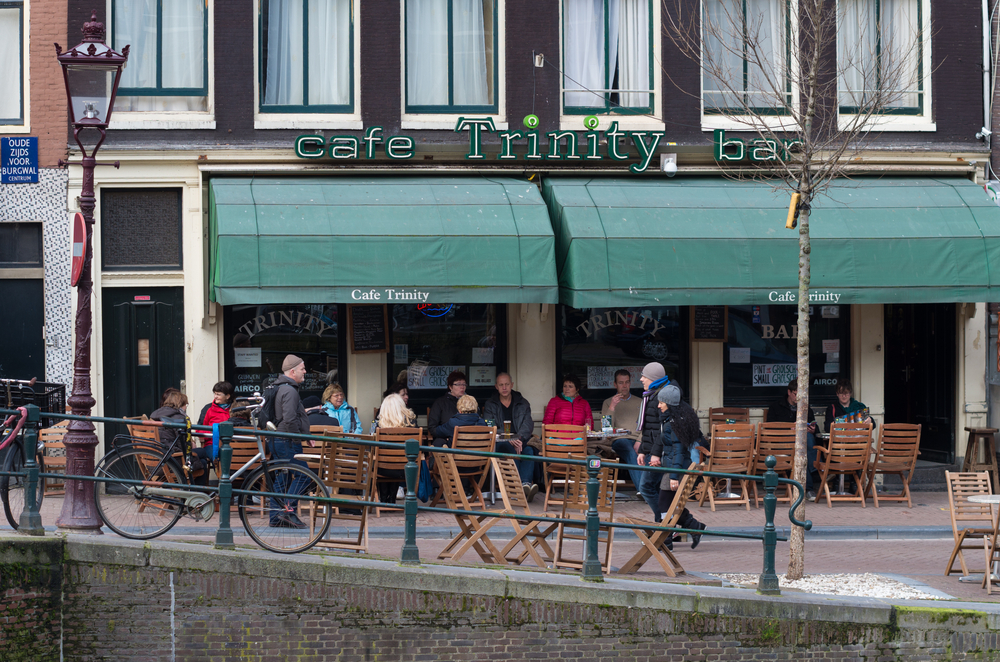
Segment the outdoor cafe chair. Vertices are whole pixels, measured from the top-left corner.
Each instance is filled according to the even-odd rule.
[[[542,425],[542,457],[554,460],[562,460],[567,459],[572,455],[587,456],[587,438],[585,426],[569,425]],[[563,500],[552,497],[553,488],[557,481],[562,485],[565,494],[570,466],[553,462],[545,462],[543,466],[545,489],[545,497],[543,508],[548,511],[549,505],[561,505]]]
[[[996,529],[997,517],[992,504],[971,502],[968,497],[979,495],[991,495],[991,489],[989,472],[946,472],[945,475],[948,493],[950,515],[953,532],[954,545],[946,567],[945,576],[960,572],[966,577],[970,572],[965,560],[963,550],[978,549],[980,537],[992,536]],[[960,570],[954,568],[956,560],[960,563]]]
[[[870,463],[866,478],[866,493],[872,496],[875,506],[879,508],[879,500],[890,501],[906,501],[908,507],[912,508],[912,504],[909,484],[913,475],[919,451],[921,424],[884,424],[879,429],[879,438],[874,460]],[[902,484],[902,490],[897,494],[879,494],[874,480],[877,474],[898,476]]]
[[[750,423],[749,408],[727,407],[714,407],[709,409],[709,418],[708,422],[710,431],[716,423]]]
[[[557,568],[582,569],[584,552],[587,538],[586,533],[586,514],[588,510],[587,484],[589,477],[586,465],[564,465],[569,470],[567,474],[561,517],[564,521],[558,524],[555,552],[553,566]],[[609,573],[611,569],[611,561],[614,533],[614,528],[605,525],[614,521],[614,511],[617,482],[617,460],[600,459],[601,464],[597,477],[599,484],[597,507],[600,521],[598,545],[604,544],[605,552],[602,564],[603,572]],[[581,553],[579,559],[571,557],[567,554],[567,541],[579,541]],[[586,455],[571,455],[569,459],[587,460]]]
[[[378,495],[378,485],[383,484],[392,484],[405,483],[405,477],[404,472],[407,461],[404,445],[406,440],[411,439],[417,440],[419,444],[423,446],[423,428],[402,428],[377,428],[374,441],[383,442],[391,442],[399,444],[399,448],[376,448],[375,457],[375,488],[374,493]],[[377,518],[381,516],[381,508],[375,508]],[[418,454],[417,462],[418,467],[423,454]],[[417,472],[418,484],[415,489],[419,487],[419,479],[420,471]]]
[[[756,445],[754,455],[753,474],[758,475],[763,475],[767,469],[766,460],[768,456],[774,456],[776,460],[775,471],[780,477],[791,478],[795,455],[795,423],[760,423],[757,428]],[[784,484],[784,495],[777,498],[780,502],[791,502],[793,495],[793,490],[790,484]],[[758,481],[752,481],[752,486],[755,506],[759,507],[763,498],[758,491]]]
[[[333,520],[350,522],[359,528],[353,537],[335,538],[329,534],[317,542],[317,546],[351,550],[362,552],[368,552],[368,511],[374,484],[374,448],[337,439],[323,440],[319,449],[320,455],[318,476],[329,490],[331,497],[358,502],[356,506],[327,504],[313,509],[310,521],[310,533],[323,525],[319,520],[326,516]]]
[[[442,483],[442,493],[448,509],[462,512],[453,514],[461,531],[449,542],[438,556],[438,560],[447,560],[458,561],[470,549],[474,549],[485,563],[505,565],[506,559],[486,533],[502,519],[492,516],[498,514],[513,514],[506,510],[499,512],[491,511],[473,512],[466,497],[455,458],[452,454],[440,453],[435,456],[435,463],[439,468],[439,476]]]
[[[711,447],[706,470],[735,474],[749,474],[753,461],[755,433],[753,425],[748,423],[723,423],[713,425],[711,436]],[[716,478],[706,478],[707,488],[703,490],[699,502],[700,507],[708,497],[711,510],[715,512],[717,503],[744,505],[750,511],[749,488],[749,479],[740,479],[736,480]],[[730,491],[738,485],[740,490],[739,495]],[[717,493],[724,484],[726,492]]]
[[[506,561],[520,565],[530,557],[539,568],[545,568],[554,559],[554,552],[546,539],[558,526],[553,523],[516,519],[510,519],[515,535],[500,552]],[[532,516],[530,506],[525,496],[516,464],[512,458],[490,458],[505,511]],[[518,554],[511,554],[519,545],[525,549]]]
[[[64,420],[51,427],[39,430],[39,443],[43,444],[42,472],[51,474],[58,473],[65,474],[67,461],[63,439],[68,427],[68,421]],[[65,494],[65,483],[63,479],[49,478],[44,480],[44,496]]]
[[[471,488],[474,502],[485,510],[486,506],[482,491],[482,486],[485,480],[490,464],[488,457],[474,456],[464,456],[460,454],[453,456],[461,478]],[[487,452],[493,452],[495,448],[496,426],[459,426],[454,429],[451,448]],[[432,500],[431,507],[436,506],[443,496],[440,488]]]
[[[831,428],[827,446],[814,445],[818,455],[814,465],[820,476],[819,491],[816,498],[817,503],[825,495],[828,507],[832,507],[832,501],[859,501],[865,508],[864,479],[870,458],[872,424],[868,423],[834,423]],[[829,477],[850,476],[855,479],[855,493],[832,493],[829,484]]]

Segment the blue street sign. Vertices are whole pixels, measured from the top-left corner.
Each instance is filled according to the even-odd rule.
[[[33,183],[38,183],[38,137],[5,137],[0,139],[0,184]]]

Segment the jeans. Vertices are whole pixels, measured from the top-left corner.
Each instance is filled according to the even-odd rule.
[[[817,453],[814,447],[815,445],[815,435],[811,432],[807,432],[807,456],[806,479],[806,487],[807,491],[812,491],[814,488],[814,481],[813,474],[815,470],[815,462],[817,458]]]
[[[308,469],[307,463],[301,460],[294,459],[294,455],[302,453],[302,443],[290,441],[286,439],[274,438],[270,443],[271,459],[275,461],[282,460],[287,460],[294,464]],[[288,477],[282,472],[278,472],[271,490],[276,493],[295,495],[302,494],[310,482],[297,473],[289,489],[286,490],[285,483]],[[297,508],[298,500],[273,498],[270,500],[271,518],[287,513],[294,514]]]
[[[659,484],[660,474],[653,472],[647,472],[636,469],[629,471],[630,477],[637,490],[650,507],[654,515],[658,514]],[[638,456],[634,449],[634,440],[627,438],[621,438],[613,441],[612,448],[619,457],[620,461],[626,464],[637,464]],[[643,466],[648,466],[648,458],[644,458]]]
[[[530,484],[534,483],[533,476],[535,469],[535,462],[522,460],[515,460],[522,484]],[[512,444],[507,441],[498,441],[495,446],[495,452],[513,454],[517,454]],[[535,449],[531,447],[526,443],[522,442],[522,449],[519,455],[530,456],[535,456]]]

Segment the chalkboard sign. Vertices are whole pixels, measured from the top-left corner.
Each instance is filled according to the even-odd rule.
[[[728,323],[728,312],[726,306],[695,306],[691,315],[691,340],[696,341],[714,341],[723,342],[727,341]]]
[[[349,305],[348,310],[348,326],[350,330],[351,346],[351,351],[356,354],[365,353],[387,353],[389,345],[388,340],[387,305]]]

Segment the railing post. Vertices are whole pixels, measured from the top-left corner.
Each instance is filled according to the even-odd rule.
[[[213,441],[217,435],[219,439],[220,475],[219,480],[219,526],[217,531],[214,545],[216,549],[235,549],[233,533],[231,526],[232,485],[230,473],[231,469],[232,452],[231,441],[233,434],[233,424],[227,421],[213,425]]]
[[[418,508],[416,492],[417,488],[418,468],[419,442],[413,438],[405,441],[405,452],[407,459],[405,468],[406,490],[404,505],[405,522],[404,527],[404,539],[401,554],[401,563],[408,565],[420,565],[419,551],[416,544],[416,519]]]
[[[766,458],[765,463],[767,468],[764,474],[764,485],[766,493],[764,499],[765,525],[763,535],[764,556],[763,571],[759,579],[757,592],[764,595],[780,595],[779,581],[775,571],[775,554],[777,538],[777,534],[774,524],[774,518],[777,500],[775,493],[778,483],[778,476],[774,469],[776,465],[776,458],[772,454]]]
[[[40,505],[37,498],[39,479],[39,468],[36,460],[38,440],[38,430],[40,418],[40,410],[38,406],[31,404],[26,406],[27,416],[23,434],[23,440],[24,466],[27,473],[24,500],[24,508],[20,516],[17,532],[29,535],[38,536],[45,535],[40,515]]]
[[[603,581],[603,571],[598,552],[599,532],[599,516],[597,505],[599,489],[598,474],[601,464],[600,458],[593,456],[588,456],[587,470],[588,474],[587,487],[588,509],[586,515],[586,553],[582,568],[582,576],[584,580],[599,582]]]

